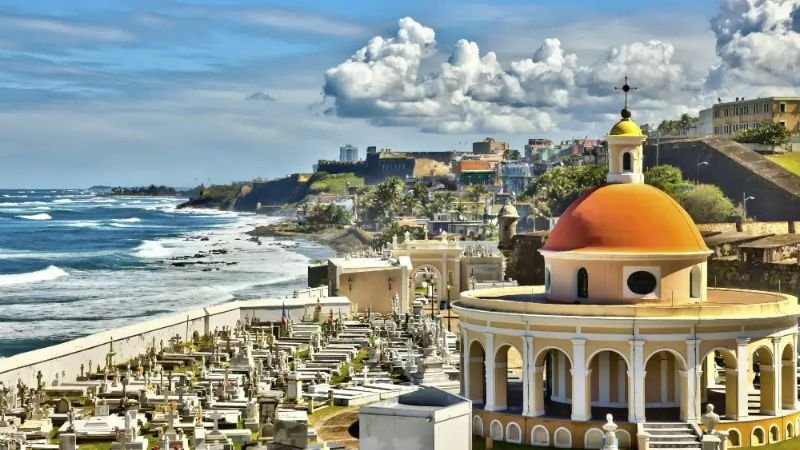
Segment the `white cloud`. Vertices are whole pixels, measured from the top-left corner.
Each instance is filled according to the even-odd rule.
[[[52,36],[58,36],[62,41],[73,42],[79,41],[121,43],[129,42],[134,40],[134,35],[122,29],[107,26],[71,23],[56,19],[37,17],[9,16],[0,16],[0,27],[7,32],[13,30],[25,33],[39,33]]]
[[[720,59],[718,65],[712,69],[708,84],[710,88],[724,91],[745,90],[747,86],[754,87],[761,91],[792,88],[800,79],[800,0],[727,0],[722,3],[720,13],[711,20],[711,27],[717,38],[717,53]]]
[[[612,90],[627,75],[649,87],[643,98],[650,98],[690,94],[685,68],[671,60],[675,50],[670,44],[657,41],[636,42],[611,49],[601,60],[581,66],[576,55],[565,50],[558,38],[546,39],[530,58],[511,61],[505,68],[493,51],[482,54],[477,43],[462,39],[455,44],[448,59],[431,72],[423,73],[421,68],[436,55],[435,31],[407,17],[398,22],[399,29],[396,36],[387,38],[376,36],[344,62],[326,71],[324,93],[332,105],[328,111],[342,117],[357,117],[369,119],[373,124],[414,126],[424,131],[445,133],[488,132],[539,132],[557,129],[557,122],[581,115],[580,110],[592,112],[600,102],[607,112],[617,110],[622,100]]]

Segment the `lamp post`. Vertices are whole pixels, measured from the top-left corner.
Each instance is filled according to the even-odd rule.
[[[452,287],[452,283],[448,282],[447,285],[447,311],[448,315],[447,317],[448,331],[452,331],[451,328],[451,303],[450,291]]]
[[[698,162],[697,168],[696,185],[699,185],[700,183],[700,168],[705,165],[706,165],[710,164],[706,161],[704,161],[699,163]]]
[[[752,196],[748,196],[743,191],[743,203],[742,201],[743,209],[743,221],[746,220],[747,216],[747,201],[749,200],[753,200],[756,198]]]

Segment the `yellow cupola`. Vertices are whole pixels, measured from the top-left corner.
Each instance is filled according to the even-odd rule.
[[[621,118],[611,129],[606,138],[608,145],[608,166],[607,183],[644,183],[643,166],[643,153],[642,144],[646,138],[639,127],[631,118],[631,111],[625,108],[621,111]]]

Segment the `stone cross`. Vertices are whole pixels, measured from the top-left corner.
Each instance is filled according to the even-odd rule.
[[[84,378],[84,372],[85,368],[83,363],[81,363],[80,368],[80,377],[83,378]]]
[[[37,380],[37,391],[40,391],[42,388],[42,381],[41,381],[43,376],[41,372],[42,371],[38,371],[36,376]]]
[[[213,411],[213,412],[209,414],[209,418],[213,420],[214,424],[214,428],[213,431],[215,432],[219,432],[219,420],[225,417],[224,414],[221,413],[217,411]]]

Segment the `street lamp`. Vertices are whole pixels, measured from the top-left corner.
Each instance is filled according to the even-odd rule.
[[[699,163],[698,162],[697,169],[696,184],[699,185],[700,183],[700,168],[705,165],[706,165],[710,164],[706,161],[704,161]]]
[[[453,286],[451,282],[447,282],[447,307],[448,317],[447,315],[448,323],[448,331],[452,331],[451,328],[451,306],[450,301],[451,303],[450,291],[452,287]]]
[[[743,191],[743,203],[742,201],[743,209],[743,221],[746,220],[747,216],[747,201],[749,200],[753,200],[756,198],[752,196],[748,196]]]

